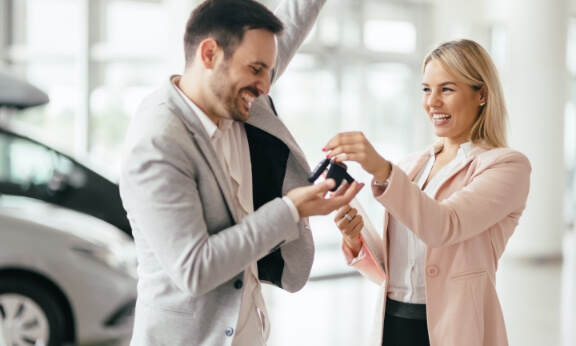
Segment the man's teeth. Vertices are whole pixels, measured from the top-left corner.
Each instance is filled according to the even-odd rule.
[[[255,98],[252,95],[244,93],[244,94],[241,95],[242,98],[250,104],[254,101]]]

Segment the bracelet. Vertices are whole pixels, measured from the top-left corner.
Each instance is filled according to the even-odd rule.
[[[387,179],[383,182],[379,182],[375,180],[373,181],[373,185],[383,190],[384,190],[388,187],[390,179],[392,172],[392,166],[390,166],[390,170]]]
[[[383,182],[379,182],[375,180],[373,181],[373,185],[378,187],[384,190],[385,189],[388,187],[390,179],[390,177],[389,177]]]

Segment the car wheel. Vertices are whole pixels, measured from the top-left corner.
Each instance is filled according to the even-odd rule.
[[[62,309],[53,295],[36,283],[24,279],[11,277],[0,280],[0,345],[21,346],[27,345],[50,346],[60,346],[63,342],[65,331],[65,317]]]

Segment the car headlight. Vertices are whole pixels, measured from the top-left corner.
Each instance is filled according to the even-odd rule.
[[[76,244],[71,247],[75,252],[105,265],[113,269],[131,276],[135,278],[137,277],[136,271],[137,263],[134,244],[125,243],[127,244],[112,244],[105,246],[98,246],[90,244],[81,244],[83,245]]]

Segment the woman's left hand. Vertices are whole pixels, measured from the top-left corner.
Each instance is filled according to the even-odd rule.
[[[337,210],[334,218],[334,222],[341,232],[345,243],[350,249],[356,258],[362,247],[362,243],[360,237],[360,233],[364,225],[362,215],[359,214],[357,209],[353,208],[349,205],[345,205]]]
[[[337,157],[337,161],[355,161],[359,163],[366,172],[373,175],[376,181],[385,181],[388,177],[391,168],[390,163],[378,154],[372,145],[367,139],[362,132],[344,132],[336,135],[327,143],[323,150],[328,152],[328,158]]]

